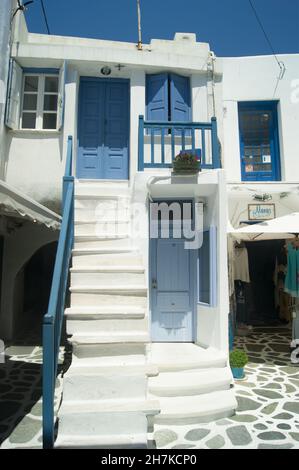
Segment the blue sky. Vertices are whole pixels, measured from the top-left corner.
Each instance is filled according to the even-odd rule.
[[[247,0],[141,0],[143,37],[143,42],[148,43],[151,38],[172,39],[175,32],[195,32],[199,41],[208,42],[217,55],[224,56],[270,54],[270,49]],[[137,42],[137,25],[136,0],[44,0],[46,10],[51,33],[59,35],[87,37],[122,41]],[[290,53],[299,52],[299,0],[253,0],[253,1],[276,53]],[[26,13],[27,24],[31,32],[47,33],[42,13],[40,0],[35,0]]]

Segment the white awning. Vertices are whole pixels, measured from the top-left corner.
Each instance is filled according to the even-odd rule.
[[[244,226],[238,229],[233,229],[230,224],[229,231],[235,238],[242,240],[247,240],[251,241],[258,240],[285,239],[289,239],[294,238],[295,234],[299,233],[299,212],[295,212],[290,214],[270,220],[255,224],[251,225]]]
[[[0,215],[12,216],[26,219],[43,225],[54,230],[59,230],[61,223],[61,217],[56,213],[50,210],[14,188],[2,181],[0,181]]]

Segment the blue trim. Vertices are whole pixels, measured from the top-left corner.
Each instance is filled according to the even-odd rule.
[[[27,67],[23,67],[23,73],[26,74],[53,74],[58,75],[60,70],[61,69],[51,68],[41,68]]]
[[[63,212],[61,228],[55,262],[48,309],[43,321],[43,400],[42,404],[43,424],[43,448],[52,448],[54,443],[54,407],[55,385],[58,368],[58,361],[61,339],[64,311],[69,269],[74,236],[74,178],[71,174],[72,162],[72,138],[68,137],[67,161],[65,175],[63,179]]]
[[[197,322],[197,284],[198,286],[197,277],[197,257],[192,255],[192,250],[189,250],[189,275],[190,297],[190,303],[192,307],[192,342],[196,342]],[[157,277],[157,261],[156,257],[157,245],[157,239],[149,238],[149,294],[150,292],[149,301],[150,313],[151,335],[152,339],[153,305],[155,302],[157,291],[156,289],[152,289],[152,279]],[[193,207],[192,211],[193,215],[192,223],[194,224],[195,204],[194,198],[183,198],[165,197],[164,199],[156,198],[148,203],[154,202],[158,203],[161,202],[174,201],[172,202],[188,201],[192,202]],[[148,212],[149,228],[152,220],[150,218],[151,213],[149,208]]]
[[[199,299],[201,294],[200,289],[200,283],[201,283],[199,266],[201,261],[201,250],[204,249],[204,245],[198,250],[197,263],[197,277],[198,281],[197,286],[197,302],[199,305],[203,305],[207,307],[217,307],[218,297],[217,293],[218,289],[218,285],[217,272],[218,272],[217,265],[217,228],[214,226],[212,226],[208,229],[204,230],[203,234],[209,234],[208,240],[209,246],[209,302],[204,302]]]
[[[180,129],[182,137],[181,141],[183,148],[185,145],[185,137],[189,137],[191,130],[191,140],[192,146],[190,150],[194,153],[201,152],[201,167],[204,169],[208,169],[221,168],[220,155],[220,149],[217,132],[217,122],[216,118],[212,118],[211,123],[199,122],[165,121],[144,121],[144,117],[140,114],[139,119],[138,152],[138,171],[143,171],[144,168],[171,168],[172,163],[165,163],[163,157],[165,154],[164,143],[165,145],[164,133],[165,129],[171,130],[171,156],[173,161],[175,157],[175,134]],[[212,145],[212,163],[206,163],[206,139],[203,137],[202,144],[203,148],[201,149],[195,148],[195,141],[194,134],[195,130],[200,130],[203,136],[204,131],[208,131],[211,132]],[[144,162],[144,130],[150,130],[150,162]],[[155,146],[154,139],[157,135],[161,135],[161,163],[155,163]]]
[[[281,181],[281,168],[280,149],[279,140],[278,123],[277,106],[279,102],[277,100],[273,101],[252,101],[240,102],[238,103],[239,125],[240,150],[241,168],[241,173],[242,181]],[[244,154],[244,145],[241,128],[240,115],[244,112],[253,112],[256,111],[265,111],[271,112],[272,120],[270,128],[270,144],[272,171],[267,171],[263,170],[251,172],[245,172],[245,163],[242,157]]]

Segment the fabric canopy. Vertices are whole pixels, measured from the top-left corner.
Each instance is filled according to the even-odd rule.
[[[59,230],[61,223],[61,217],[54,212],[13,188],[3,181],[0,181],[0,215],[19,217],[44,225],[54,230]]]
[[[238,239],[250,241],[259,240],[284,239],[289,239],[294,238],[294,234],[299,234],[299,212],[295,212],[290,214],[270,220],[259,223],[258,224],[248,225],[238,229],[233,229],[231,224],[229,228],[229,233]]]

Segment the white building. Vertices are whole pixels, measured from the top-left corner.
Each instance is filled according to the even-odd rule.
[[[67,328],[73,348],[73,362],[66,375],[57,446],[68,446],[105,444],[147,446],[147,420],[159,423],[180,423],[206,421],[233,414],[236,406],[228,363],[228,324],[229,302],[227,259],[227,215],[234,227],[249,219],[247,204],[258,204],[263,196],[269,206],[265,210],[279,214],[293,211],[298,205],[299,168],[294,162],[299,149],[295,131],[299,115],[295,89],[298,67],[298,55],[282,56],[285,72],[278,81],[279,68],[272,57],[216,58],[206,43],[197,42],[194,34],[177,32],[173,41],[153,40],[139,51],[135,44],[28,33],[22,13],[15,17],[5,123],[3,130],[3,181],[54,213],[60,211],[62,179],[70,146],[69,135],[73,140],[72,174],[75,178],[75,236],[71,267],[70,306],[66,310]],[[6,337],[12,337],[15,319],[20,312],[22,284],[17,275],[28,258],[23,252],[35,233],[37,249],[55,239],[56,233],[32,224],[4,240],[3,272],[8,278],[2,281],[1,325]],[[150,237],[152,227],[163,228],[163,221],[150,209],[155,202],[187,204],[191,211],[187,219],[196,223],[203,219],[203,245],[194,249],[185,249],[185,239]],[[171,173],[171,160],[182,150],[191,150],[202,158],[202,171],[196,176],[178,176]],[[14,300],[14,289],[19,289],[18,306]],[[94,425],[96,430],[93,440],[89,435]],[[115,418],[107,422],[107,410]],[[131,428],[121,429],[130,420]],[[9,264],[13,253],[14,269]]]

